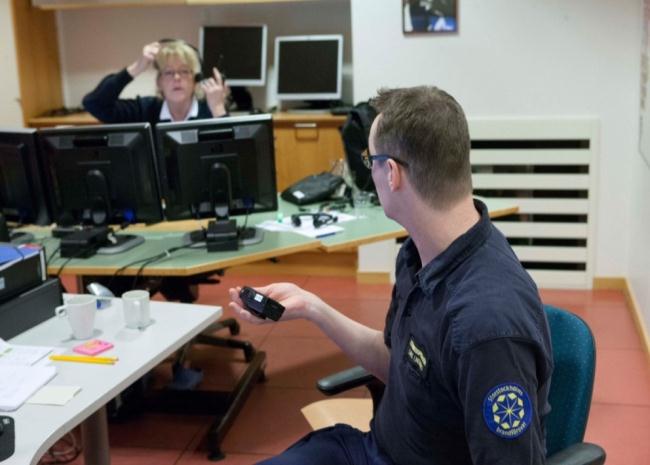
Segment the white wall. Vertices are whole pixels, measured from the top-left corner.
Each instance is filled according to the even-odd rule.
[[[634,251],[630,255],[630,262],[628,275],[635,295],[644,318],[646,330],[650,333],[650,165],[645,162],[639,154],[632,161],[632,175],[630,181],[633,187],[631,194],[630,204],[632,209],[631,222],[630,245],[631,243]]]
[[[458,99],[469,117],[558,116],[595,116],[601,120],[601,144],[597,222],[596,276],[625,276],[628,271],[628,244],[623,234],[630,226],[630,187],[631,163],[636,151],[639,86],[639,59],[640,53],[639,0],[517,0],[459,0],[459,34],[406,36],[402,34],[400,1],[352,0],[353,57],[354,95],[356,101],[368,98],[381,86],[402,86],[434,84],[448,91]]]
[[[118,70],[133,62],[141,53],[143,45],[161,38],[177,37],[198,45],[199,30],[202,25],[219,24],[268,24],[268,47],[267,64],[273,65],[274,38],[279,35],[344,34],[344,79],[343,86],[344,98],[351,99],[352,85],[350,78],[351,59],[350,20],[350,0],[322,0],[301,3],[286,3],[251,5],[236,5],[201,7],[160,7],[93,9],[62,11],[58,13],[58,25],[64,86],[64,98],[67,106],[79,105],[84,95],[97,85],[104,75]],[[154,73],[141,75],[124,90],[123,96],[153,95],[155,91]],[[277,102],[272,90],[275,80],[272,69],[267,75],[267,82],[272,83],[265,88],[251,88],[255,105],[265,108]]]
[[[18,70],[16,58],[13,25],[10,3],[8,0],[0,0],[0,63],[2,63],[2,70],[0,80],[0,126],[9,127],[22,127],[23,123],[22,109],[20,105],[20,94],[19,87]]]

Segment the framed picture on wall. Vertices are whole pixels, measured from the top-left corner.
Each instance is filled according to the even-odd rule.
[[[402,16],[403,30],[404,34],[441,33],[458,32],[458,0],[402,0]]]

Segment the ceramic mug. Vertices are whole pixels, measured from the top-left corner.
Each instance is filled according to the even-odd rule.
[[[63,305],[56,307],[55,311],[55,315],[60,318],[66,317],[72,329],[74,339],[88,339],[93,336],[94,324],[96,309],[96,297],[89,295],[76,295],[67,300]]]
[[[122,302],[126,327],[134,329],[142,329],[149,325],[151,321],[150,314],[150,296],[148,292],[143,290],[133,290],[122,294]]]

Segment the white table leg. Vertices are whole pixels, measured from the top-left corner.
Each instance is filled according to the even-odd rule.
[[[84,462],[87,465],[110,465],[110,455],[106,407],[103,406],[81,423],[82,430]]]

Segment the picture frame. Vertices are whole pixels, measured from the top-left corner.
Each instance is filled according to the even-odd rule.
[[[403,32],[405,35],[418,34],[423,34],[458,33],[458,0],[402,0],[402,22]]]

